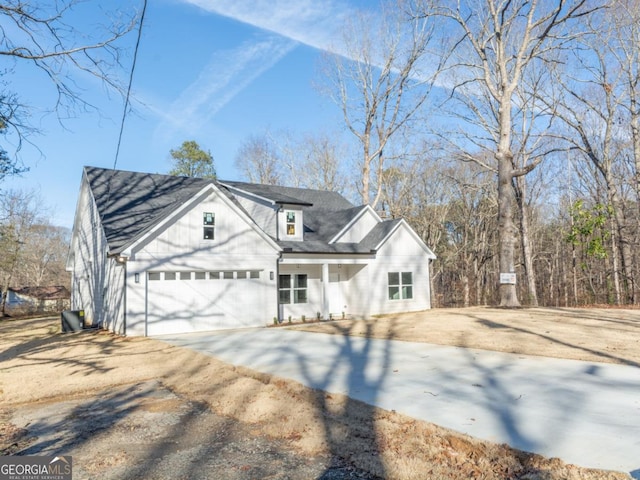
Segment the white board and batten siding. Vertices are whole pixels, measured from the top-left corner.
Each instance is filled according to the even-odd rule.
[[[83,181],[81,185],[74,226],[73,242],[70,248],[70,254],[67,265],[67,269],[71,274],[72,287],[71,292],[71,310],[85,310],[85,322],[95,325],[102,325],[105,319],[104,303],[105,289],[108,284],[107,242],[102,228],[99,227],[100,223],[96,205],[89,191],[87,182]]]
[[[353,310],[359,314],[366,317],[377,314],[386,314],[425,310],[431,308],[429,274],[429,265],[428,260],[425,256],[425,246],[406,225],[402,224],[387,241],[377,251],[375,260],[370,263],[367,269],[360,272],[353,277],[350,287],[350,291],[368,292],[367,294],[352,296]],[[398,273],[401,279],[403,273],[411,273],[411,298],[390,298],[389,286],[389,273]],[[398,285],[401,291],[403,285]]]
[[[127,265],[127,335],[157,335],[266,325],[277,312],[276,281],[275,274],[278,256],[277,248],[261,235],[250,222],[216,192],[210,195],[164,226],[162,231],[134,249]],[[214,239],[204,239],[203,216],[205,212],[215,214]]]

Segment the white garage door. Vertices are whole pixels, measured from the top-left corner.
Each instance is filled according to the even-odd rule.
[[[266,325],[268,321],[262,308],[270,289],[264,278],[264,271],[249,270],[245,271],[187,272],[147,272],[147,304],[146,309],[147,327],[146,334],[150,336],[156,335],[193,332]]]

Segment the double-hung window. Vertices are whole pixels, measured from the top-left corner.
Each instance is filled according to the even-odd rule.
[[[412,299],[413,297],[413,287],[412,272],[388,272],[388,296],[389,300]]]
[[[279,300],[280,304],[289,304],[293,303],[296,304],[307,303],[308,299],[307,294],[307,288],[308,278],[307,274],[299,274],[293,275],[285,274],[279,276]]]
[[[289,236],[295,236],[296,234],[296,230],[295,226],[296,222],[295,216],[295,212],[291,211],[287,211],[286,214],[286,234]]]
[[[203,240],[214,240],[215,232],[215,217],[214,213],[210,212],[203,212]]]

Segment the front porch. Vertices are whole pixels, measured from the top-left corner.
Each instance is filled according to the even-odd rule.
[[[292,321],[300,321],[304,318],[310,320],[327,319],[331,317],[335,319],[350,316],[366,316],[367,310],[362,300],[366,297],[364,290],[368,283],[368,259],[344,258],[333,258],[311,259],[307,256],[306,258],[282,258],[279,265],[278,282],[279,322],[287,322],[290,317]]]

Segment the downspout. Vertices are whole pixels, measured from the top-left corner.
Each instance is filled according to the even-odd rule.
[[[278,257],[276,261],[275,278],[275,282],[276,286],[275,290],[276,298],[276,304],[277,314],[276,316],[278,324],[282,323],[283,319],[281,318],[280,309],[279,284],[279,270],[280,272],[279,266],[282,259],[282,251],[280,251]],[[276,212],[276,230],[275,235],[276,241],[279,241],[279,215],[283,206],[276,204],[277,207]]]
[[[123,336],[126,336],[127,328],[127,271],[127,262],[123,263],[124,272],[124,276],[123,280],[124,284],[123,293]]]
[[[122,266],[123,270],[123,295],[122,299],[123,305],[122,304],[123,312],[123,320],[122,335],[126,337],[126,330],[127,318],[126,314],[127,294],[127,263],[129,259],[129,254],[117,253],[119,254],[109,254],[106,256],[113,258],[116,264]],[[114,333],[118,333],[117,328],[117,319],[115,314],[112,319],[113,321],[111,329]],[[102,320],[101,324],[104,323],[104,318],[105,314],[104,309],[104,297],[103,300],[103,311]]]
[[[278,257],[276,261],[275,280],[276,287],[275,292],[276,296],[277,320],[278,324],[282,323],[283,319],[281,318],[280,309],[279,285],[279,268],[280,262],[282,258],[282,252],[280,252]]]
[[[149,274],[146,269],[144,272],[144,336],[148,338],[148,292],[149,278]]]

